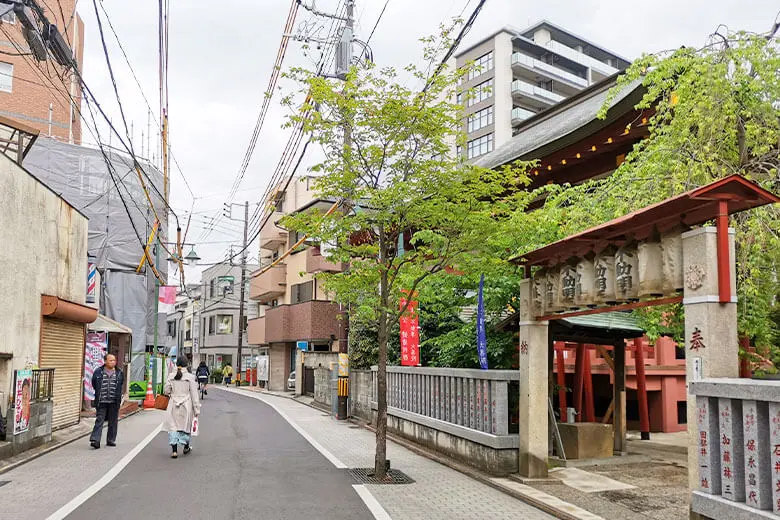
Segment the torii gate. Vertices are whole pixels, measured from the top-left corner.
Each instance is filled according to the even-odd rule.
[[[740,176],[734,175],[642,209],[521,256],[512,260],[525,266],[526,279],[521,282],[519,331],[521,383],[520,387],[519,474],[528,478],[547,477],[548,437],[549,358],[548,325],[550,321],[567,317],[683,302],[685,315],[686,381],[693,381],[705,377],[738,377],[739,367],[738,353],[734,230],[728,227],[728,215],[780,201],[778,197]],[[616,416],[615,447],[625,446],[625,345],[615,345],[615,411]],[[695,398],[688,393],[689,477],[691,490],[698,484]],[[710,221],[716,221],[716,227],[697,227]]]

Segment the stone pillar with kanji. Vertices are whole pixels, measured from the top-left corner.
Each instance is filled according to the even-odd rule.
[[[728,278],[723,272],[719,277],[718,236],[716,227],[702,227],[682,234],[683,256],[686,375],[687,384],[705,378],[737,378],[739,374],[739,349],[737,335],[737,306],[734,237],[734,230],[728,229],[728,258],[721,258],[720,269],[728,269]],[[737,404],[725,399],[699,398],[689,393],[687,404],[689,489],[719,495],[727,488],[738,493],[744,492],[744,483],[735,480],[744,480],[744,461],[731,460],[733,450],[723,449],[723,444],[742,443],[741,411],[734,408]],[[729,280],[731,298],[721,303],[719,280]],[[730,459],[723,461],[711,460],[724,454]],[[692,512],[691,518],[699,518]]]
[[[529,278],[520,283],[519,343],[520,392],[519,403],[519,472],[522,477],[531,478],[547,478],[548,434],[549,423],[548,410],[548,389],[549,377],[548,354],[548,322],[535,321],[531,292],[532,283]]]

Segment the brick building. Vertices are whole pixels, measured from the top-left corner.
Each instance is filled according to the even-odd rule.
[[[30,48],[23,34],[23,26],[12,12],[3,16],[0,22],[0,96],[0,115],[15,119],[39,131],[41,135],[49,135],[61,141],[80,144],[82,139],[80,113],[81,107],[81,89],[76,75],[57,64],[55,60],[37,61],[30,53]],[[62,36],[73,52],[79,71],[83,71],[84,25],[76,10],[76,0],[59,0],[55,3],[49,2],[40,4],[48,20],[58,28]]]

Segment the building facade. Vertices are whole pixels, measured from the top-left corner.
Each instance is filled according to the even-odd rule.
[[[260,231],[260,267],[251,275],[250,296],[257,308],[257,317],[249,321],[249,343],[266,349],[269,356],[269,378],[268,385],[271,390],[285,390],[288,377],[299,363],[299,351],[333,351],[338,349],[339,321],[339,308],[326,293],[315,274],[322,272],[340,272],[345,266],[329,262],[321,253],[318,243],[306,243],[293,250],[292,246],[299,241],[300,236],[279,226],[279,221],[286,214],[316,208],[328,209],[333,202],[317,200],[313,194],[312,177],[295,178],[286,190],[275,191],[267,203],[276,209]]]
[[[30,55],[30,48],[23,34],[23,26],[13,13],[7,13],[0,21],[0,76],[0,115],[10,117],[38,130],[43,135],[48,135],[62,141],[79,144],[83,140],[80,114],[82,93],[77,76],[56,63],[53,58],[41,63]],[[84,25],[76,10],[76,0],[59,0],[55,3],[39,2],[47,19],[58,28],[63,38],[72,50],[79,69],[83,71]]]
[[[81,404],[86,324],[97,319],[97,309],[86,306],[88,223],[87,217],[50,187],[39,180],[21,166],[21,158],[35,139],[36,130],[0,116],[0,137],[13,143],[21,136],[24,144],[20,153],[8,148],[0,156],[0,237],[4,246],[0,251],[0,260],[10,275],[0,277],[0,288],[7,297],[0,300],[0,376],[0,408],[7,417],[12,417],[7,408],[14,380],[14,370],[54,368],[52,428],[62,428],[78,422]]]
[[[461,67],[472,61],[475,65],[465,78],[460,86],[457,102],[464,106],[464,127],[467,137],[464,147],[458,154],[470,159],[489,153],[511,139],[523,121],[598,82],[621,71],[629,65],[629,61],[547,21],[543,21],[521,31],[506,27],[456,55],[456,66]]]

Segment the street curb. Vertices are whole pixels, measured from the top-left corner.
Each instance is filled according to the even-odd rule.
[[[70,444],[91,434],[91,431],[88,431],[71,438],[50,446],[39,452],[31,455],[29,457],[7,466],[0,469],[0,475],[8,472],[45,455],[55,450]],[[139,409],[131,412],[119,419],[120,421],[132,416],[144,410],[140,406]]]
[[[419,455],[457,471],[462,474],[477,481],[534,507],[561,520],[581,520],[585,518],[600,518],[595,515],[586,517],[572,514],[567,511],[557,508],[532,496],[525,494],[504,486],[497,482],[491,477],[471,467],[456,462],[451,459],[424,449],[408,441],[388,432],[386,437],[393,442]],[[349,421],[364,427],[370,431],[375,432],[374,428],[364,421],[352,418]]]

